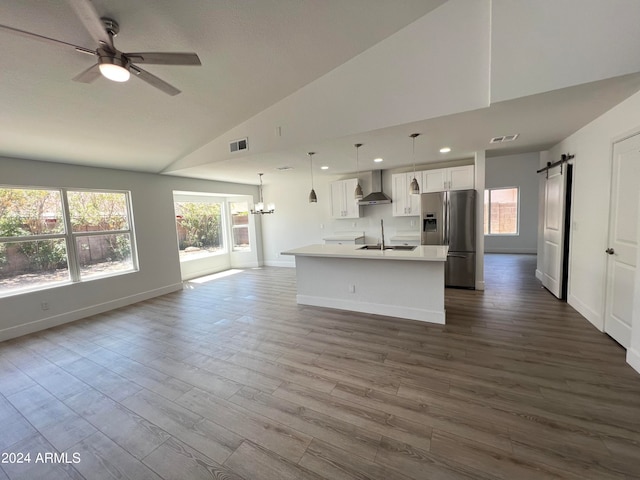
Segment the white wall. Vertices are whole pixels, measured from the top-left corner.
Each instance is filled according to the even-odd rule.
[[[108,278],[98,279],[0,298],[0,341],[111,309],[182,288],[181,276],[177,248],[173,194],[174,190],[235,194],[257,196],[257,188],[253,186],[190,179],[142,173],[12,159],[0,158],[0,180],[3,185],[24,186],[40,186],[129,190],[131,194],[140,271]],[[40,306],[43,301],[49,304],[49,310],[43,311]],[[261,247],[258,243],[253,254],[256,260]]]
[[[330,214],[330,182],[340,179],[354,178],[356,174],[344,176],[337,176],[328,174],[314,175],[314,187],[318,197],[318,204],[309,204],[310,179],[308,175],[298,174],[291,171],[289,175],[280,175],[264,187],[265,201],[276,203],[276,213],[263,220],[263,243],[264,261],[266,265],[277,266],[295,266],[294,257],[279,255],[282,251],[310,244],[323,243],[323,237],[340,232],[364,231],[366,243],[377,243],[380,238],[380,220],[384,220],[385,238],[387,242],[395,235],[401,232],[419,233],[419,216],[405,217],[393,217],[391,204],[374,205],[360,207],[362,217],[357,219],[331,219]],[[392,193],[392,174],[413,169],[403,169],[383,170],[382,175],[383,191],[390,197]],[[371,192],[371,172],[360,172],[360,182],[365,195]],[[417,171],[446,166],[446,164],[430,164],[416,165]],[[450,163],[450,165],[471,164],[473,160],[468,159]]]
[[[604,252],[607,247],[612,153],[612,142],[624,135],[640,130],[640,92],[632,96],[558,144],[549,151],[548,161],[557,161],[563,153],[575,154],[573,162],[574,168],[572,210],[572,223],[570,235],[570,250],[568,302],[600,330],[604,330],[604,320],[606,265],[606,256]]]
[[[330,215],[330,182],[344,178],[353,178],[356,174],[344,176],[326,175],[315,175],[314,186],[319,202],[315,204],[308,203],[310,184],[309,178],[304,176],[280,176],[264,188],[264,199],[276,203],[276,213],[263,220],[263,251],[265,264],[273,266],[295,266],[294,257],[279,255],[282,251],[310,244],[323,243],[323,237],[339,232],[361,231],[365,233],[366,243],[376,243],[380,236],[380,219],[384,220],[386,242],[398,231],[418,231],[417,217],[393,217],[391,204],[367,206],[360,207],[362,217],[357,219],[332,219]],[[371,190],[371,172],[361,172],[360,177],[362,187],[366,196]],[[391,197],[391,171],[383,171],[383,191]]]
[[[640,14],[640,2],[636,0],[492,0],[491,15],[491,103],[544,92],[640,71],[640,30],[637,25]]]
[[[537,172],[540,156],[538,152],[523,154],[486,158],[485,188],[516,187],[520,188],[519,217],[519,236],[485,236],[485,252],[492,253],[537,253],[538,217],[538,176]]]

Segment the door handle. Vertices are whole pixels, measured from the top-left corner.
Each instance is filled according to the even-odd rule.
[[[467,256],[466,255],[458,254],[452,254],[450,253],[446,256],[456,258],[467,258]]]
[[[612,248],[607,248],[604,252],[608,254],[611,255],[615,254],[615,250]]]

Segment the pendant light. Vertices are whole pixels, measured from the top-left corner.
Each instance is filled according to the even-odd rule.
[[[419,133],[410,134],[410,138],[412,138],[412,147],[413,169],[413,178],[410,184],[409,189],[409,193],[415,195],[420,194],[420,190],[418,182],[416,178],[415,159],[415,141],[416,137],[420,135]]]
[[[357,183],[354,194],[354,199],[359,200],[363,198],[363,192],[362,188],[359,183],[359,178],[357,178]],[[359,158],[358,153],[359,149],[363,144],[359,143],[353,144],[356,148],[356,161],[357,177],[359,177]]]
[[[311,190],[309,194],[309,203],[317,203],[317,196],[313,186],[313,171],[312,158],[315,153],[316,152],[308,152],[310,163],[311,185]]]
[[[267,204],[265,209],[265,204],[263,198],[263,190],[262,177],[263,173],[259,173],[259,203],[255,204],[253,209],[251,209],[251,214],[271,214],[275,212],[275,205],[272,203]]]

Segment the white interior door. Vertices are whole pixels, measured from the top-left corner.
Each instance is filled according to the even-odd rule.
[[[548,170],[548,177],[545,181],[544,232],[542,280],[542,284],[556,297],[561,298],[564,233],[565,200],[566,178],[566,168],[558,166]]]
[[[605,308],[605,332],[626,348],[630,345],[634,285],[638,240],[637,236],[638,198],[640,187],[640,135],[636,135],[623,141],[614,144],[612,168],[611,199],[611,208],[609,220],[609,231],[607,271],[607,286]]]

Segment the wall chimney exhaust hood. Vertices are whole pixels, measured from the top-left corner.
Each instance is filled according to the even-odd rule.
[[[382,170],[372,170],[372,192],[357,202],[360,205],[368,205],[387,204],[391,203],[391,199],[387,195],[383,193],[382,188]]]

